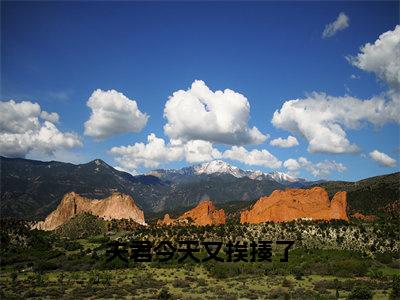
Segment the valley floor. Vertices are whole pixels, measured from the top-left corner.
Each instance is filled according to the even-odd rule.
[[[304,276],[299,280],[292,276],[255,276],[247,275],[221,279],[213,277],[203,267],[177,268],[156,268],[146,265],[140,268],[113,270],[109,271],[49,272],[40,275],[29,272],[24,273],[13,279],[10,272],[3,272],[0,279],[1,287],[1,299],[20,299],[24,298],[49,299],[108,299],[112,298],[121,299],[348,299],[354,286],[360,283],[373,286],[373,299],[389,299],[390,290],[388,282],[363,277],[350,279],[342,277],[316,275]],[[342,288],[339,289],[333,288],[336,284]]]
[[[92,215],[82,215],[60,230],[52,231],[30,230],[29,225],[23,221],[1,220],[0,233],[1,245],[0,250],[0,299],[199,299],[400,299],[400,262],[398,228],[398,221],[374,223],[353,222],[349,224],[340,222],[318,222],[302,221],[281,224],[267,223],[256,225],[227,224],[223,226],[193,227],[137,227],[121,229],[119,224],[111,224],[112,230]],[[226,245],[227,240],[240,241],[275,241],[284,239],[295,241],[294,247],[290,249],[287,262],[281,262],[282,252],[273,248],[271,261],[243,262],[229,262],[226,249],[219,254],[223,262],[211,260],[203,262],[179,261],[183,254],[179,252],[169,262],[161,262],[156,254],[151,262],[136,262],[130,258],[125,264],[119,257],[109,261],[110,242],[152,241],[154,245],[165,239],[174,243],[180,240],[205,241],[222,241]],[[202,250],[195,254],[201,261],[208,254]]]

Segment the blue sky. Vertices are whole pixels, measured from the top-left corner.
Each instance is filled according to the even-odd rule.
[[[84,162],[98,158],[126,170],[142,172],[158,167],[181,167],[193,163],[182,156],[177,159],[151,159],[150,167],[146,167],[142,160],[110,152],[111,148],[147,142],[148,135],[153,133],[167,144],[172,136],[165,133],[163,127],[168,121],[163,115],[168,97],[178,90],[189,90],[194,80],[202,80],[211,91],[230,89],[246,97],[250,106],[248,128],[256,127],[261,134],[270,136],[264,142],[226,145],[211,140],[212,146],[223,154],[233,146],[243,146],[248,151],[265,149],[282,164],[242,158],[233,160],[227,155],[221,158],[245,169],[278,170],[313,179],[312,169],[327,168],[330,174],[316,173],[333,179],[352,180],[398,171],[399,151],[399,125],[395,118],[387,118],[381,122],[372,122],[367,118],[360,117],[357,128],[350,128],[336,119],[332,122],[343,129],[349,142],[358,146],[358,151],[310,151],[310,137],[304,129],[289,131],[286,125],[276,126],[271,122],[275,111],[281,109],[285,101],[310,98],[313,91],[336,97],[353,97],[361,101],[378,96],[399,105],[389,96],[384,96],[390,91],[397,94],[399,90],[373,70],[368,71],[346,59],[347,55],[356,56],[367,42],[373,44],[383,32],[394,31],[398,21],[399,2],[285,2],[281,3],[269,2],[207,2],[203,3],[183,2],[169,3],[145,2],[82,2],[64,3],[42,2],[1,2],[1,101],[39,103],[41,111],[56,112],[60,121],[54,122],[59,132],[74,132],[81,143],[41,147],[33,144],[17,154],[2,151],[10,156],[21,156],[46,160],[55,159],[74,162]],[[96,89],[118,91],[131,100],[135,100],[139,110],[149,116],[147,123],[138,130],[112,134],[100,140],[85,133],[85,122],[89,120],[92,110],[86,103]],[[348,18],[347,26],[324,39],[322,33],[327,25],[334,22],[342,11]],[[272,139],[295,136],[299,145],[286,148],[269,145]],[[374,149],[398,162],[372,158],[370,154]],[[292,158],[299,164],[289,169],[283,163]],[[325,165],[316,165],[326,161],[335,162],[331,170]],[[298,163],[298,157],[305,157],[309,163]],[[184,144],[191,138],[181,138]],[[201,138],[210,143],[205,134]],[[45,120],[38,117],[39,123]],[[130,166],[124,165],[129,160]]]

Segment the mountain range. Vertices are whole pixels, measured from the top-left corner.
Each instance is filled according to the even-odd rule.
[[[272,180],[284,185],[289,185],[293,183],[306,182],[305,179],[293,177],[285,173],[279,172],[264,173],[258,170],[255,171],[251,170],[243,170],[235,166],[233,166],[221,160],[213,160],[213,161],[187,167],[180,169],[160,169],[152,171],[147,174],[161,178],[160,179],[178,182],[200,181],[202,175],[230,175],[237,178],[242,178],[246,177],[253,180]]]
[[[400,173],[381,176],[369,181],[350,182],[322,181],[311,182],[279,172],[269,173],[242,170],[223,161],[214,161],[184,168],[177,170],[155,170],[147,174],[134,176],[128,173],[116,170],[100,159],[94,160],[88,163],[79,165],[54,161],[46,162],[17,158],[0,157],[1,177],[1,199],[0,206],[1,217],[12,217],[36,220],[42,219],[55,209],[65,194],[73,191],[85,197],[98,199],[105,198],[116,192],[123,193],[131,196],[146,215],[189,208],[193,207],[204,199],[209,198],[221,207],[246,207],[262,196],[268,196],[275,190],[282,190],[289,187],[325,186],[330,193],[340,190],[348,191],[348,201],[350,208],[362,212],[364,207],[369,212],[384,203],[385,205],[399,200],[399,191]]]

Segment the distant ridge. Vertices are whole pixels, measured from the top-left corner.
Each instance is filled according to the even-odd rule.
[[[307,181],[302,178],[297,178],[285,173],[274,171],[276,172],[265,173],[258,170],[253,171],[251,170],[243,170],[224,161],[220,160],[215,160],[188,167],[185,167],[181,169],[159,169],[149,172],[148,175],[156,176],[162,179],[176,181],[183,181],[193,179],[193,177],[204,175],[230,175],[239,178],[246,177],[255,180],[262,180],[267,179],[275,181],[279,183],[289,185],[289,184],[299,182],[304,183]]]
[[[164,212],[184,211],[193,207],[206,198],[210,198],[219,207],[224,208],[224,203],[236,203],[240,207],[246,207],[261,197],[270,195],[274,190],[283,190],[287,188],[305,188],[315,186],[320,186],[326,189],[331,197],[338,191],[347,191],[348,210],[351,214],[360,213],[367,215],[383,211],[385,206],[399,207],[398,203],[400,198],[400,173],[396,173],[368,178],[357,182],[321,181],[292,181],[282,173],[263,173],[259,171],[243,171],[224,162],[216,161],[176,170],[157,170],[149,174],[134,176],[128,173],[116,170],[100,159],[96,159],[87,163],[78,165],[54,161],[46,162],[17,158],[10,158],[0,157],[1,178],[0,182],[1,186],[0,216],[20,218],[31,220],[43,219],[56,208],[66,193],[73,191],[86,198],[103,199],[117,192],[131,196],[139,208],[147,215],[152,215]]]

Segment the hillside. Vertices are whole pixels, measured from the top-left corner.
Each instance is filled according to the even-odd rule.
[[[85,164],[77,165],[53,161],[46,162],[24,159],[13,159],[0,157],[1,175],[1,217],[10,217],[23,218],[35,220],[42,219],[57,207],[64,195],[72,191],[88,198],[105,198],[116,192],[124,193],[134,198],[137,205],[148,216],[154,215],[158,217],[167,212],[172,213],[192,208],[198,204],[202,199],[209,198],[216,204],[222,207],[226,204],[242,208],[248,207],[261,197],[270,195],[274,190],[282,190],[288,187],[302,188],[306,187],[319,186],[326,188],[331,198],[336,192],[343,190],[348,192],[348,205],[349,213],[360,212],[367,214],[375,214],[386,206],[399,200],[400,196],[400,173],[372,177],[356,182],[326,181],[310,182],[300,179],[296,182],[278,182],[282,176],[273,179],[272,173],[265,174],[252,179],[247,170],[243,174],[232,166],[218,163],[219,169],[202,168],[200,174],[194,174],[193,170],[199,166],[189,167],[178,170],[156,170],[152,174],[133,176],[125,172],[118,171],[101,160],[97,159]],[[258,174],[258,170],[252,173]]]
[[[54,210],[66,193],[73,191],[85,197],[92,198],[106,198],[114,192],[119,192],[133,196],[138,195],[138,205],[143,209],[152,210],[151,202],[140,200],[144,198],[139,196],[161,193],[164,187],[162,181],[153,176],[133,176],[127,173],[116,170],[103,161],[98,159],[85,164],[77,165],[53,161],[45,162],[23,159],[13,159],[0,157],[1,173],[1,216],[35,219],[44,217]]]
[[[97,159],[85,164],[77,165],[53,161],[46,162],[24,159],[15,159],[0,157],[1,173],[1,216],[32,219],[42,219],[55,209],[64,195],[72,191],[88,198],[106,198],[114,192],[118,192],[130,195],[144,212],[158,212],[174,209],[178,207],[192,207],[205,197],[210,197],[216,203],[221,203],[233,201],[254,201],[263,195],[267,195],[276,189],[284,189],[283,185],[269,178],[254,180],[247,177],[238,178],[229,174],[201,174],[193,181],[178,181],[164,180],[152,175],[143,175],[133,176],[127,173],[116,170],[101,160]]]
[[[337,191],[347,191],[347,195],[348,209],[351,214],[355,212],[360,212],[364,214],[375,214],[384,213],[389,204],[399,203],[400,199],[400,172],[396,173],[368,178],[355,182],[333,181],[324,182],[317,185],[323,187],[328,191],[331,198]]]

